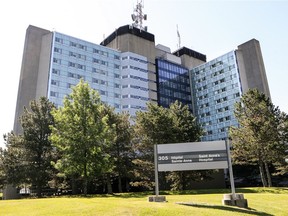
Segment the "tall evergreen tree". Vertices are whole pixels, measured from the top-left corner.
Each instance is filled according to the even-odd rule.
[[[52,145],[49,139],[51,132],[50,126],[54,125],[54,119],[51,114],[52,109],[55,107],[47,98],[41,97],[39,101],[33,100],[30,103],[30,109],[24,108],[24,112],[20,119],[21,125],[23,129],[23,139],[24,159],[25,163],[28,168],[26,171],[27,172],[27,176],[32,185],[36,187],[37,192],[37,196],[41,196],[42,188],[46,186],[51,175],[53,168],[51,164],[53,153]]]
[[[56,165],[58,169],[67,175],[72,176],[81,176],[83,183],[83,192],[86,196],[87,192],[88,181],[97,173],[101,171],[109,157],[103,150],[110,144],[113,139],[112,130],[107,124],[108,116],[103,114],[104,106],[101,102],[99,94],[81,79],[78,85],[73,88],[71,94],[64,99],[64,106],[54,110],[52,113],[55,119],[55,127],[53,125],[51,139],[53,143],[59,150],[61,154],[61,158]]]
[[[137,156],[133,162],[136,166],[134,172],[136,179],[131,185],[145,187],[152,189],[153,184],[154,168],[153,153],[155,144],[177,143],[199,141],[202,134],[202,129],[198,124],[195,117],[191,113],[187,107],[176,101],[175,103],[171,104],[169,109],[161,107],[153,103],[148,103],[148,112],[138,112],[136,116],[136,123],[134,127],[135,132],[134,145],[134,149],[137,154]],[[184,176],[178,172],[174,174],[174,178],[168,178],[174,182]],[[179,183],[183,183],[185,181],[178,181]]]
[[[252,89],[242,96],[240,102],[236,103],[234,112],[239,124],[239,127],[232,127],[230,130],[230,135],[232,139],[232,143],[233,147],[232,156],[235,162],[239,164],[251,164],[258,165],[263,186],[272,186],[271,174],[269,168],[272,164],[284,160],[287,138],[287,131],[285,131],[284,122],[287,121],[287,115],[279,110],[279,108],[274,106],[268,97],[264,94],[255,89]]]

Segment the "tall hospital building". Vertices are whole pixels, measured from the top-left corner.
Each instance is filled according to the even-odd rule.
[[[132,24],[120,27],[113,32],[103,41],[99,44],[92,43],[87,41],[57,32],[53,32],[30,25],[27,29],[21,70],[14,126],[14,133],[21,133],[21,127],[18,120],[23,112],[23,106],[28,107],[31,100],[45,96],[57,106],[62,106],[64,97],[71,92],[71,87],[77,84],[82,77],[91,87],[99,92],[102,101],[114,107],[117,112],[128,111],[133,117],[137,111],[145,111],[147,102],[151,101],[165,107],[177,100],[188,105],[191,111],[197,118],[205,130],[205,134],[202,138],[203,141],[221,140],[227,138],[227,128],[238,123],[233,115],[234,103],[240,99],[241,95],[251,88],[256,88],[270,97],[269,89],[259,42],[253,39],[242,44],[236,49],[208,62],[205,55],[186,47],[182,47],[173,52],[166,46],[159,44],[155,45],[155,36],[148,32],[146,28]]]

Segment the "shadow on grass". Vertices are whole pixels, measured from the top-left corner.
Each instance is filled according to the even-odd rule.
[[[78,198],[108,198],[112,197],[125,198],[145,198],[148,196],[156,195],[154,191],[148,191],[144,192],[134,192],[124,193],[102,194],[90,194],[85,196],[83,195],[69,195],[65,197]],[[231,193],[231,189],[198,189],[196,190],[172,191],[160,191],[160,195],[192,195],[211,194],[227,194]],[[283,194],[288,194],[288,188],[284,188],[278,187],[280,188],[236,188],[236,193],[264,193]]]
[[[199,208],[215,209],[219,210],[235,212],[240,213],[252,215],[267,216],[272,216],[274,215],[270,214],[263,212],[255,211],[257,210],[249,208],[247,209],[234,207],[218,205],[199,204],[193,203],[175,203],[181,205],[182,205]]]
[[[255,188],[239,188],[235,190],[239,193],[267,193],[280,194],[284,194],[288,193],[288,188],[282,187],[274,187],[268,188],[262,187],[259,187]]]
[[[73,195],[67,196],[65,197],[74,198],[109,198],[113,197],[120,198],[146,198],[146,197],[154,194],[154,192],[150,192],[150,191],[148,192],[140,192],[122,193],[104,194],[91,194],[84,196],[86,195]]]

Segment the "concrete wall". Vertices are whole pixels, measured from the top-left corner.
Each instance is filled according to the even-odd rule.
[[[192,57],[188,55],[183,55],[181,56],[180,56],[182,64],[182,66],[183,66],[189,69],[190,71],[193,68],[202,64],[206,62],[201,60],[200,60],[196,58]]]
[[[119,50],[123,52],[133,52],[140,55],[147,57],[148,62],[148,70],[154,72],[156,72],[155,65],[155,57],[156,53],[155,46],[155,42],[150,41],[134,35],[129,33],[122,35],[118,35],[115,39],[105,46],[115,49]],[[156,83],[153,82],[149,82],[148,85],[149,85],[149,89],[154,90],[156,91],[157,89]],[[154,92],[149,91],[149,97],[153,100],[157,100],[157,94]],[[149,73],[148,76],[149,80],[155,81],[156,82],[156,74]]]
[[[23,132],[19,123],[19,118],[23,112],[23,107],[29,107],[29,102],[34,99],[36,99],[37,88],[45,89],[47,85],[42,80],[41,84],[37,85],[39,73],[39,68],[44,69],[43,63],[40,65],[41,53],[46,53],[42,49],[49,47],[51,48],[51,43],[44,46],[42,46],[43,41],[43,36],[49,34],[51,39],[53,34],[49,31],[36,27],[30,25],[27,29],[24,47],[20,77],[18,91],[14,123],[14,127],[13,129],[16,134]]]
[[[36,99],[37,99],[43,96],[47,97],[48,95],[47,90],[48,92],[49,75],[50,67],[50,63],[51,59],[53,34],[47,34],[42,37],[42,41],[41,48],[39,63],[38,76],[36,94]]]
[[[249,89],[256,88],[261,92],[267,94],[265,95],[271,98],[267,79],[266,74],[264,63],[261,51],[260,44],[255,38],[249,41],[238,46],[238,50],[236,50],[236,54],[239,70],[242,87],[243,93],[247,92]]]

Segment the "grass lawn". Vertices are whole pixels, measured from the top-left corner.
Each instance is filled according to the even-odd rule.
[[[149,194],[145,193],[138,193],[116,194],[112,196],[108,195],[95,195],[87,197],[76,196],[35,199],[7,200],[0,200],[0,216],[20,216],[24,215],[31,216],[40,216],[67,215],[71,216],[101,215],[116,216],[127,215],[131,216],[146,215],[148,216],[155,215],[175,216],[180,215],[216,215],[227,216],[231,215],[235,216],[240,215],[262,215],[266,216],[273,215],[288,215],[288,188],[247,188],[245,189],[238,189],[236,193],[243,193],[248,202],[249,209],[244,209],[235,207],[223,206],[222,203],[223,194],[231,192],[228,190],[204,190],[186,191],[182,193],[162,192],[165,195],[168,202],[160,203],[148,202],[148,198]],[[197,204],[193,206],[175,204],[178,202],[184,202]]]

